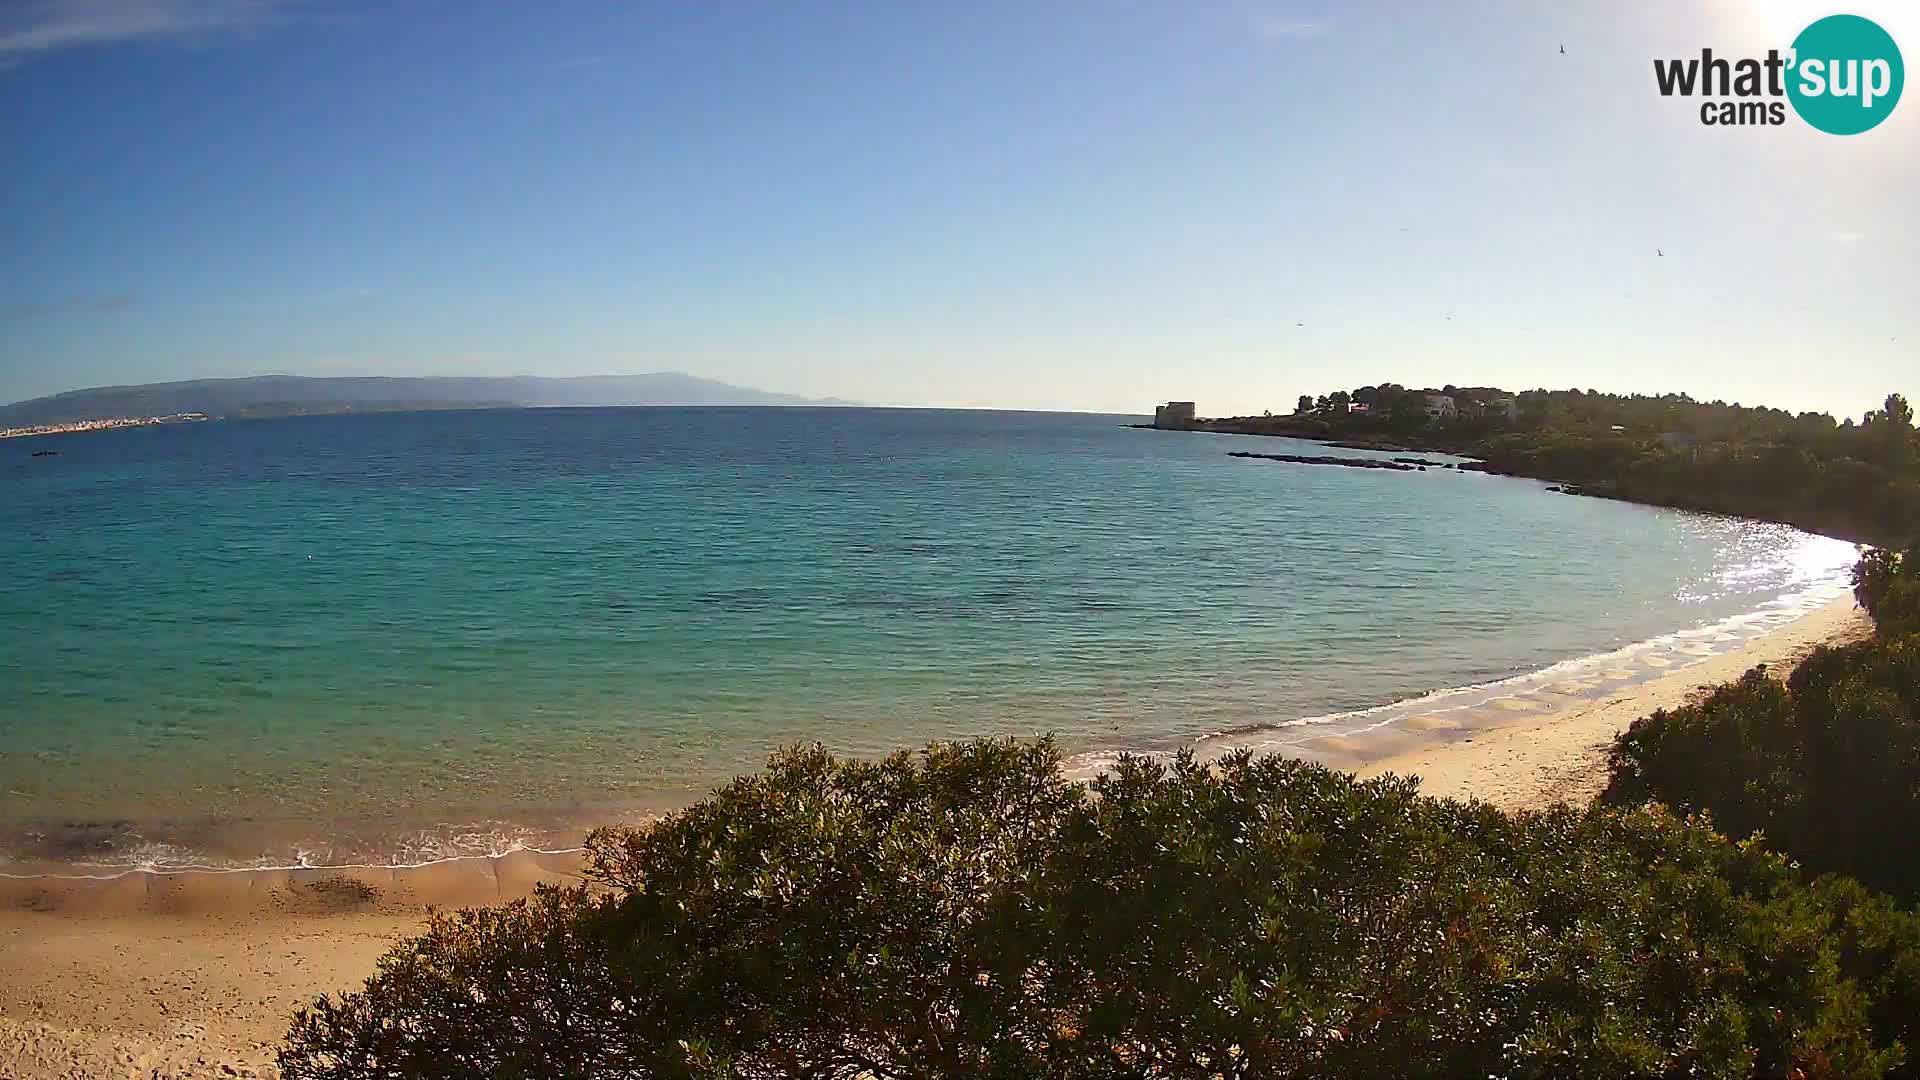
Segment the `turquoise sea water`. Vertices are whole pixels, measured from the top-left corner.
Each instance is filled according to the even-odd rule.
[[[1451,472],[1395,473],[1229,459],[1226,451],[1346,453],[1284,441],[1127,429],[1124,417],[891,410],[631,409],[406,414],[213,423],[0,442],[0,856],[19,868],[54,860],[102,865],[410,861],[562,836],[582,823],[687,801],[784,744],[815,738],[838,750],[872,754],[941,737],[1054,732],[1074,754],[1177,747],[1223,731],[1257,731],[1517,675],[1679,631],[1836,595],[1853,547],[1788,529],[1548,493],[1540,483]]]

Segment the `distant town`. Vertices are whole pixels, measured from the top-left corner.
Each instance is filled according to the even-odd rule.
[[[164,416],[130,417],[85,420],[54,424],[7,428],[0,428],[0,439],[6,439],[45,435],[205,421],[208,417],[201,413],[177,413]]]

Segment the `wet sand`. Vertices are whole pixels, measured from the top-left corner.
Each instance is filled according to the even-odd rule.
[[[530,894],[537,881],[578,881],[577,856],[520,852],[498,858],[462,860],[417,868],[124,875],[107,880],[0,879],[0,1078],[272,1076],[273,1049],[292,1010],[322,993],[357,987],[390,945],[422,926],[431,910],[509,901]],[[1816,644],[1853,639],[1869,630],[1864,616],[1847,597],[1752,637],[1675,641],[1670,648],[1621,660],[1638,671],[1597,668],[1594,672],[1368,728],[1299,732],[1291,750],[1364,774],[1416,774],[1430,794],[1478,797],[1510,810],[1586,801],[1605,784],[1604,748],[1616,732],[1654,709],[1684,704],[1701,686],[1726,681],[1763,662],[1784,671]]]

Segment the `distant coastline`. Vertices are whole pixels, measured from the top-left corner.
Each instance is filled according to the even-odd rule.
[[[104,417],[156,417],[198,414],[211,419],[269,418],[357,413],[570,407],[674,406],[848,406],[857,402],[774,393],[673,372],[657,372],[633,375],[565,378],[531,377],[312,377],[283,375],[87,388],[0,406],[0,430],[102,423]]]
[[[204,422],[209,418],[201,413],[179,413],[164,416],[122,417],[96,419],[14,428],[0,428],[0,439],[13,439],[37,436],[176,424]]]

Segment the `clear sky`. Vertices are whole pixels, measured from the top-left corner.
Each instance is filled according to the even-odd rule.
[[[1857,415],[1894,389],[1920,396],[1920,89],[1874,132],[1843,139],[1804,126],[1703,128],[1696,102],[1657,96],[1653,58],[1784,49],[1811,18],[1844,9],[1877,19],[1920,64],[1920,5],[1910,0],[1512,3],[988,0],[852,3],[160,0],[7,0],[0,4],[0,402],[94,384],[245,374],[588,374],[677,369],[761,388],[885,403],[1145,411],[1159,398],[1197,398],[1203,415],[1290,408],[1297,394],[1383,381],[1664,391]]]

